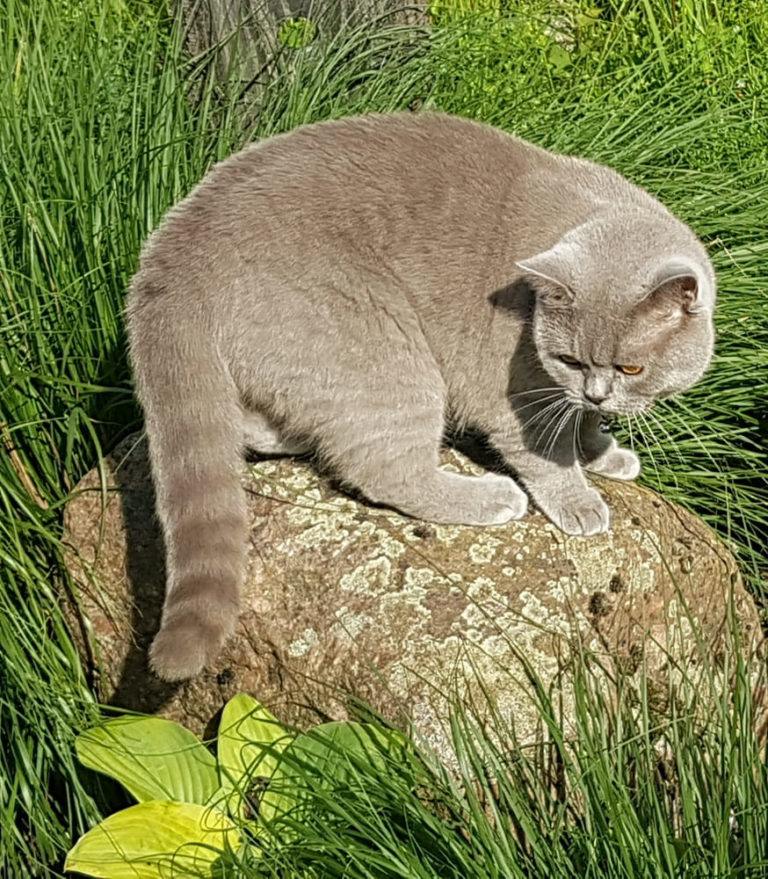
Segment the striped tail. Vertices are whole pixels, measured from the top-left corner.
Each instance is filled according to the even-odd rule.
[[[150,662],[157,675],[169,681],[193,677],[214,659],[235,628],[246,565],[247,522],[245,496],[240,483],[242,431],[242,412],[234,380],[219,354],[213,322],[197,311],[192,297],[180,297],[137,277],[128,302],[128,324],[137,395],[144,409],[158,514],[165,538],[167,581],[161,627],[150,650]]]

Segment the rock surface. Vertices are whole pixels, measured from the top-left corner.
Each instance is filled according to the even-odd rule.
[[[588,538],[566,537],[537,513],[505,526],[482,528],[432,525],[363,505],[333,489],[306,461],[260,460],[244,478],[252,527],[250,567],[239,630],[216,664],[197,679],[177,686],[160,682],[147,670],[146,649],[157,628],[164,586],[162,541],[153,515],[153,496],[144,442],[130,437],[103,461],[104,485],[97,470],[85,477],[64,514],[76,591],[67,613],[100,700],[132,709],[160,713],[204,734],[225,701],[239,691],[251,692],[285,722],[300,725],[347,716],[347,693],[366,701],[394,720],[406,711],[432,744],[442,749],[443,694],[472,698],[477,671],[524,742],[537,739],[541,727],[522,656],[545,687],[558,687],[565,720],[573,713],[568,662],[574,647],[589,651],[600,665],[639,684],[641,675],[663,703],[676,676],[696,675],[704,656],[720,669],[730,648],[728,617],[733,616],[745,651],[752,653],[762,641],[758,616],[730,554],[698,518],[637,485],[605,481],[598,483],[614,513],[611,533]],[[445,467],[465,470],[477,467],[455,452],[445,451]]]

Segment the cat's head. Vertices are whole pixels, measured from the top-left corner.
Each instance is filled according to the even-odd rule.
[[[712,318],[715,299],[715,274],[704,249],[692,232],[673,217],[613,215],[591,220],[571,230],[550,249],[516,263],[535,288],[536,301],[533,318],[533,335],[540,362],[554,385],[564,388],[565,397],[578,407],[598,410],[606,415],[633,414],[649,408],[657,399],[686,390],[702,376],[711,360],[714,337]]]

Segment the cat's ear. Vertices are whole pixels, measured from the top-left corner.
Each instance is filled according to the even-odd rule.
[[[675,258],[664,263],[657,271],[648,294],[640,304],[645,310],[651,310],[664,320],[675,320],[686,314],[691,315],[699,314],[708,310],[710,297],[710,282],[697,267],[687,260]]]
[[[516,266],[527,275],[532,275],[547,282],[545,294],[548,303],[564,305],[569,304],[573,301],[572,278],[572,268],[576,255],[574,242],[562,239],[549,250],[516,262]]]

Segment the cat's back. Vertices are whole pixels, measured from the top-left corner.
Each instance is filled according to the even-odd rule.
[[[554,154],[484,123],[436,112],[417,114],[405,112],[357,116],[309,124],[255,143],[214,166],[192,192],[171,210],[144,250],[142,265],[148,268],[227,271],[244,261],[266,275],[295,270],[295,253],[344,253],[351,258],[418,261],[441,250],[472,250],[478,237],[488,243],[495,236],[525,242],[534,216],[556,236],[600,200],[623,197],[632,185],[610,169],[579,159]]]
[[[386,227],[389,221],[407,225],[410,220],[440,225],[459,204],[465,212],[485,211],[500,199],[498,195],[544,167],[555,170],[557,157],[490,126],[443,113],[405,113],[371,114],[309,124],[251,145],[214,166],[189,195],[170,210],[152,244],[174,237],[176,247],[182,238],[219,242],[220,247],[232,236],[269,226],[272,236],[284,234],[303,238],[346,230],[375,231],[372,226]]]
[[[542,162],[553,155],[491,126],[460,117],[434,112],[419,114],[398,112],[387,114],[369,114],[308,124],[286,133],[271,137],[243,149],[215,167],[203,183],[207,189],[253,182],[267,176],[279,185],[284,198],[298,192],[309,196],[321,184],[340,189],[374,190],[411,189],[415,182],[450,185],[466,174],[479,178],[492,169],[496,177],[525,173],[534,161]]]
[[[329,194],[347,193],[350,202],[360,202],[363,194],[407,195],[411,201],[422,200],[428,194],[475,187],[499,193],[500,189],[547,186],[561,187],[571,181],[588,196],[617,195],[636,188],[610,168],[579,158],[551,152],[488,124],[453,115],[433,111],[417,114],[405,112],[363,115],[312,123],[252,144],[215,166],[196,190],[207,198],[220,191],[226,198],[236,192],[279,196],[284,206],[296,198],[317,200]]]

